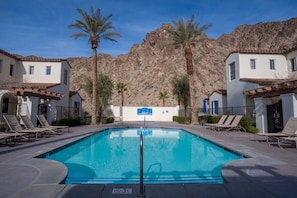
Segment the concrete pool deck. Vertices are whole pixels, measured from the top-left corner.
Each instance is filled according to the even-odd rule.
[[[182,125],[170,122],[147,122],[145,127],[166,127],[183,128],[199,136],[208,140],[224,146],[224,147],[249,157],[226,164],[222,170],[222,174],[226,182],[223,184],[175,184],[153,185],[145,185],[145,198],[183,198],[208,197],[297,197],[297,150],[294,145],[283,148],[273,145],[269,146],[262,137],[252,135],[254,134],[233,131],[231,132],[217,132],[209,130],[202,126]],[[70,128],[70,132],[62,135],[58,135],[29,142],[19,143],[13,146],[0,146],[0,198],[8,197],[23,198],[40,197],[44,198],[61,197],[65,198],[80,197],[120,198],[141,197],[139,191],[139,185],[94,184],[86,185],[71,185],[59,184],[64,178],[67,173],[67,169],[61,164],[57,162],[49,162],[42,159],[32,158],[38,155],[89,135],[105,128],[122,127],[139,127],[143,126],[143,122],[129,122],[125,123],[93,126],[83,126]]]

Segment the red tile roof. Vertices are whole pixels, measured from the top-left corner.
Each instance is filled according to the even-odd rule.
[[[289,80],[282,82],[265,86],[260,88],[249,90],[244,92],[243,94],[251,98],[255,98],[262,97],[266,98],[269,97],[273,97],[278,96],[282,94],[293,93],[297,93],[297,80]]]
[[[7,89],[14,93],[15,95],[24,96],[34,96],[45,99],[51,99],[60,100],[64,95],[62,94],[46,90],[47,89],[58,85],[59,84],[49,83],[12,83],[8,84],[0,85],[0,89]]]
[[[4,55],[8,56],[17,60],[24,61],[41,62],[58,62],[67,61],[67,59],[51,58],[45,58],[34,56],[29,56],[25,57],[18,55],[16,55],[12,54],[0,49],[0,53],[4,54]]]
[[[272,78],[274,79],[258,78],[240,78],[240,81],[250,82],[251,83],[255,83],[261,85],[269,85],[282,82],[289,80],[287,79],[278,79]]]
[[[289,49],[275,50],[251,50],[247,49],[243,50],[234,50],[229,53],[226,57],[224,61],[225,62],[230,55],[234,53],[247,54],[273,54],[278,55],[276,54],[282,55],[286,54],[295,50],[297,50],[297,45]]]

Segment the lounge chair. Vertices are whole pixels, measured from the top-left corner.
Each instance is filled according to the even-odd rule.
[[[2,142],[5,142],[6,146],[8,144],[11,144],[17,136],[18,135],[16,135],[12,133],[0,133],[0,141],[2,145]]]
[[[297,150],[297,137],[281,137],[279,138],[280,140],[279,139],[278,144],[281,148],[281,145],[280,144],[284,141],[295,141],[295,145]]]
[[[292,137],[297,136],[297,118],[293,117],[291,117],[288,121],[285,126],[281,132],[273,133],[258,133],[257,135],[261,136],[265,136],[266,138],[266,142],[268,143],[270,138],[276,138],[278,144],[280,147],[281,139],[284,139],[286,137]]]
[[[203,125],[211,127],[218,124],[220,125],[225,123],[223,122],[227,121],[226,120],[228,116],[226,115],[222,115],[218,122],[219,123],[206,123]]]
[[[35,133],[35,136],[37,140],[39,134],[45,133],[45,132],[49,130],[47,129],[38,128],[34,129],[23,129],[16,116],[17,115],[3,115],[3,117],[5,121],[11,132],[20,133],[30,134]]]
[[[47,132],[47,133],[56,134],[62,134],[57,132],[60,132],[58,131],[54,131],[53,129],[49,128],[41,128],[35,127],[33,123],[29,117],[27,116],[21,116],[21,120],[22,120],[26,128],[26,129],[33,130],[43,130]]]
[[[235,117],[229,125],[225,124],[222,125],[216,128],[219,130],[222,130],[220,129],[228,131],[233,130],[241,130],[245,131],[245,130],[240,124],[240,120],[241,120],[243,116],[241,115],[236,115]]]
[[[56,126],[50,125],[44,116],[45,115],[39,114],[41,115],[37,115],[37,118],[40,123],[41,127],[48,128],[54,130],[60,130],[66,128],[68,128],[69,131],[69,126]]]
[[[213,124],[212,127],[213,129],[218,130],[219,128],[220,127],[230,125],[235,116],[236,115],[229,115],[228,117],[223,124]]]

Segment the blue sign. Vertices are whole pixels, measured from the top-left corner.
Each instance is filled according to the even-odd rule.
[[[137,115],[152,115],[152,108],[138,108],[137,111]]]

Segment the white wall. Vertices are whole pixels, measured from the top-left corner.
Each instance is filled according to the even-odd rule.
[[[64,95],[61,99],[57,101],[56,105],[59,106],[69,107],[69,92],[70,74],[70,66],[66,61],[62,61],[64,62],[60,63],[59,72],[55,72],[60,75],[56,76],[56,74],[55,73],[53,77],[58,80],[59,85],[48,89],[50,91],[57,92],[55,93],[60,93]],[[68,75],[67,76],[67,82],[68,83],[64,84],[64,70],[67,70]]]
[[[123,109],[123,121],[144,121],[144,119],[147,121],[173,121],[173,116],[178,116],[178,114],[179,106],[173,107],[144,107],[147,108],[152,108],[152,115],[137,115],[137,109],[140,108],[144,108],[142,107],[138,107],[124,106]],[[118,106],[110,106],[111,110],[112,110],[115,117],[119,117],[120,115],[120,107]]]
[[[289,94],[282,94],[281,97],[282,101],[283,121],[284,127],[290,117],[297,117],[297,99],[296,94],[292,93],[287,93]]]
[[[23,82],[38,83],[60,83],[61,75],[61,62],[41,62],[27,61],[23,61],[22,63],[24,70],[22,74],[23,76]],[[51,66],[51,73],[50,75],[46,75],[46,68],[47,66]],[[34,66],[34,74],[32,75],[29,74],[29,70],[30,66]]]
[[[22,115],[26,115],[30,117],[34,125],[37,126],[37,119],[36,115],[38,114],[38,108],[39,98],[34,96],[28,97],[29,96],[23,97],[19,96],[18,99],[20,99],[22,103],[21,110],[20,114]]]
[[[293,51],[287,54],[286,59],[287,57],[287,66],[289,73],[289,78],[291,78],[296,79],[297,77],[297,71],[292,72],[291,67],[290,59],[295,58],[296,62],[297,65],[297,50],[296,50],[294,51]]]
[[[218,115],[221,115],[225,112],[222,112],[223,108],[226,108],[227,106],[227,99],[226,95],[223,95],[216,92],[212,92],[214,93],[211,96],[210,94],[209,101],[209,108],[213,108],[212,106],[212,102],[214,101],[218,101],[218,106],[219,110]],[[209,113],[212,114],[212,112]]]
[[[255,98],[254,101],[255,101],[256,119],[256,126],[259,130],[260,133],[268,132],[268,128],[267,113],[267,108],[266,106],[271,104],[271,99],[267,98]]]
[[[284,55],[266,54],[240,54],[239,57],[239,66],[240,64],[239,77],[242,78],[276,78],[274,79],[283,78],[281,79],[289,77],[288,76],[288,70],[286,58]],[[251,69],[250,64],[250,59],[255,59],[256,63],[256,69]],[[275,70],[271,70],[270,67],[270,59],[276,60],[275,61]]]
[[[239,59],[241,55],[237,53],[235,53],[230,55],[226,61],[226,73],[227,79],[226,77],[227,93],[227,104],[228,108],[235,107],[243,107],[241,108],[237,108],[231,113],[238,114],[245,114],[246,98],[243,92],[251,89],[255,89],[259,87],[258,84],[251,83],[242,81],[240,81],[242,71],[240,71],[245,69],[241,67],[241,62],[238,61],[241,59]],[[230,77],[230,69],[229,65],[234,62],[235,64],[235,79],[231,80]]]
[[[5,83],[20,82],[22,81],[20,77],[18,72],[19,68],[19,66],[17,60],[14,59],[1,53],[0,54],[1,65],[0,72],[0,83]],[[10,67],[11,63],[13,66],[14,64],[13,69],[14,67],[13,76],[11,76],[9,75]]]

